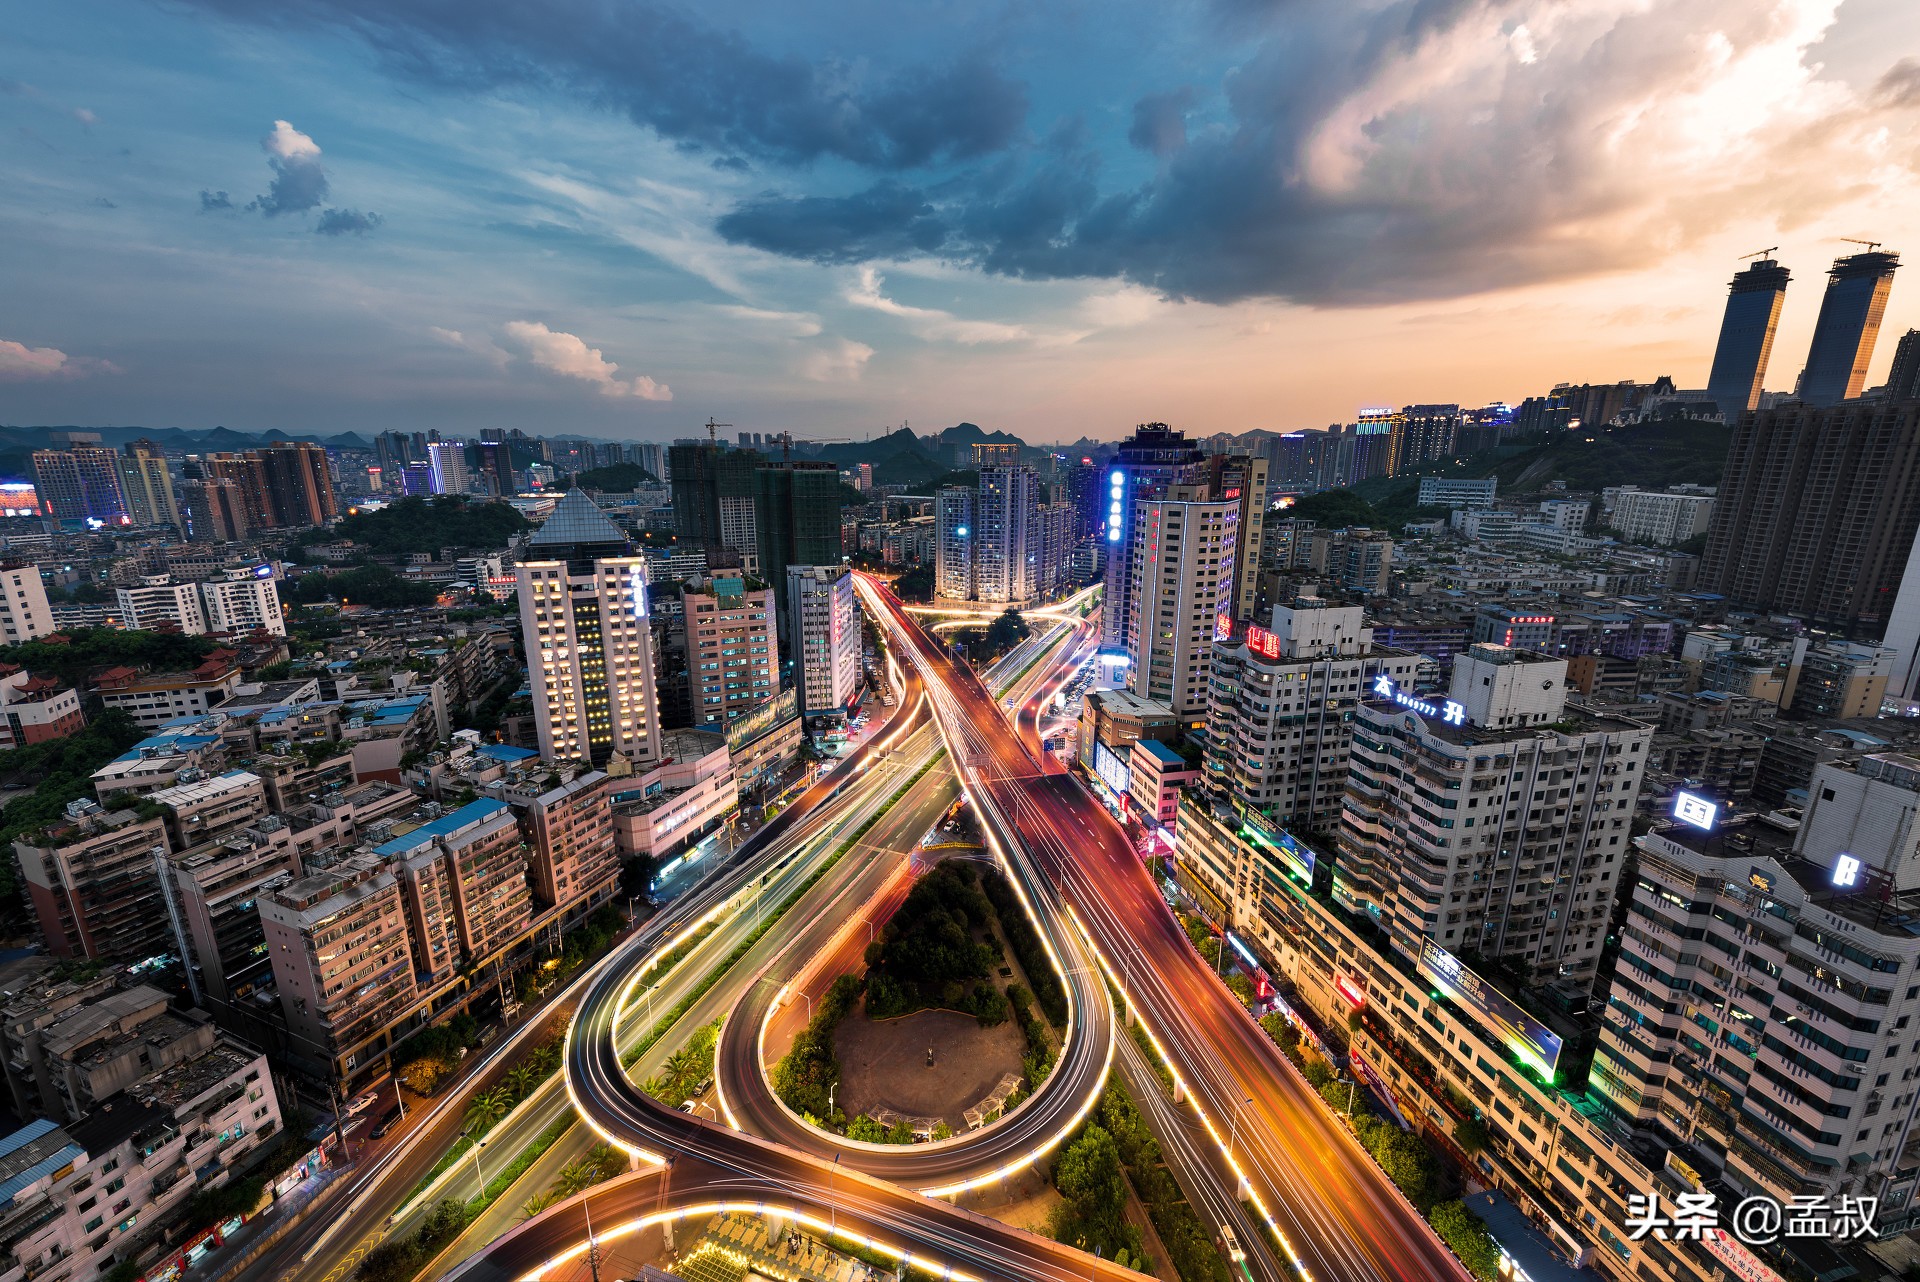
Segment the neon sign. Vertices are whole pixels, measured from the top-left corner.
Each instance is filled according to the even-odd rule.
[[[1447,700],[1437,704],[1410,694],[1397,688],[1391,678],[1385,672],[1375,676],[1372,691],[1376,696],[1389,699],[1422,715],[1441,719],[1443,723],[1460,726],[1465,726],[1465,710],[1462,704],[1454,700]]]
[[[1719,808],[1718,804],[1708,799],[1689,792],[1683,791],[1676,793],[1672,812],[1675,819],[1705,831],[1710,831],[1714,828]]]

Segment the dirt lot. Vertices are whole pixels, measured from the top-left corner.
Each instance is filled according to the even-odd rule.
[[[993,1028],[981,1028],[974,1016],[929,1009],[878,1024],[867,1019],[862,1002],[835,1029],[835,1050],[841,1069],[841,1084],[836,1103],[851,1117],[885,1107],[907,1116],[942,1117],[957,1134],[965,1129],[964,1112],[992,1090],[1004,1075],[1021,1073],[1025,1044],[1021,1031],[1010,1021]],[[933,1047],[934,1065],[926,1066],[926,1050]]]

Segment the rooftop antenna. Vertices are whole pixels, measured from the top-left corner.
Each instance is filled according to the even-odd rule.
[[[1883,242],[1857,238],[1841,237],[1840,240],[1847,243],[1852,243],[1864,246],[1867,252],[1871,253],[1880,246]]]
[[[1737,261],[1745,261],[1750,259],[1769,258],[1778,250],[1779,246],[1775,246],[1741,256]]]
[[[706,424],[709,435],[710,446],[717,448],[717,431],[721,428],[732,428],[732,424],[719,424],[710,416]]]

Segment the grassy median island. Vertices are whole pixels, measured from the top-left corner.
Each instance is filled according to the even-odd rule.
[[[864,975],[841,975],[771,1075],[776,1093],[794,1112],[865,1142],[896,1143],[942,1138],[996,1119],[1023,1101],[1051,1070],[1057,1050],[1057,1035],[1034,1011],[1034,979],[1065,1013],[1057,979],[1017,901],[998,873],[958,860],[941,863],[915,883],[906,900],[866,951]]]

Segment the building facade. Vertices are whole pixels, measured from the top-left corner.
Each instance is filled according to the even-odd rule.
[[[639,767],[658,760],[658,706],[654,680],[648,577],[645,559],[632,554],[631,544],[582,491],[570,489],[531,540],[516,570],[523,639],[533,673],[534,713],[541,754],[550,760],[577,759],[602,767],[617,753]]]
[[[808,715],[847,711],[859,691],[863,639],[859,606],[851,570],[843,565],[788,567],[789,649],[801,710]]]

